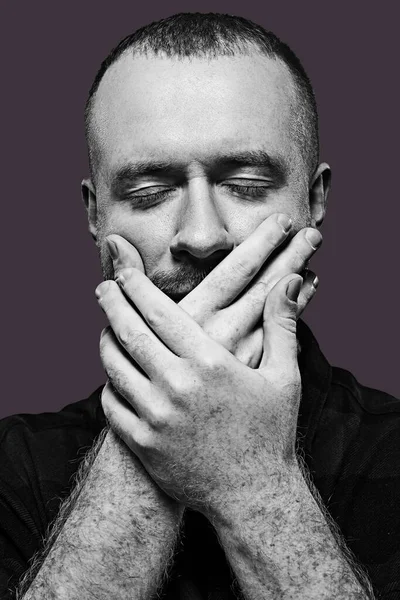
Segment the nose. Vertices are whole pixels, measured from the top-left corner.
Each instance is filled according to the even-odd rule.
[[[212,189],[208,182],[200,178],[190,182],[182,199],[182,206],[178,223],[178,230],[170,245],[170,251],[177,258],[187,255],[201,260],[214,256],[228,254],[234,247],[234,240],[225,227],[224,219],[216,203]]]

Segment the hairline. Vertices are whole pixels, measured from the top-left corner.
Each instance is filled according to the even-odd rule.
[[[100,150],[96,141],[92,123],[96,98],[100,86],[106,73],[122,59],[130,54],[132,58],[143,56],[149,58],[165,58],[171,60],[183,61],[200,60],[204,59],[210,61],[223,57],[250,56],[254,54],[280,62],[285,67],[291,78],[299,110],[303,106],[307,107],[300,111],[303,117],[294,119],[303,131],[294,134],[306,168],[311,176],[317,167],[319,151],[318,124],[316,128],[317,147],[312,163],[310,159],[310,149],[305,150],[299,142],[301,137],[309,143],[313,141],[307,136],[307,132],[310,128],[306,121],[310,116],[304,116],[305,110],[309,110],[310,98],[303,99],[308,96],[304,84],[298,75],[287,61],[277,52],[268,52],[252,40],[241,40],[231,44],[228,51],[211,51],[196,55],[183,56],[178,54],[169,54],[162,50],[158,51],[148,47],[142,47],[137,43],[130,46],[121,52],[114,61],[109,64],[98,81],[95,90],[89,96],[85,108],[85,133],[89,154],[89,163],[91,180],[95,183],[95,170],[94,165],[99,162]]]

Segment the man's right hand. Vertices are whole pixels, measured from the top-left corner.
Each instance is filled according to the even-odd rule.
[[[314,228],[304,228],[297,232],[280,252],[279,248],[289,237],[292,229],[290,220],[286,214],[276,213],[264,220],[251,235],[232,251],[199,285],[180,301],[179,305],[199,323],[208,335],[227,349],[243,363],[257,369],[262,357],[263,339],[262,318],[265,301],[269,292],[280,279],[290,273],[304,274],[308,262],[321,243],[323,236]],[[118,245],[118,259],[114,261],[114,272],[116,277],[121,269],[134,266],[144,272],[143,263],[137,249],[125,239],[117,234],[112,234],[106,239]],[[318,282],[314,274],[308,270],[304,276],[302,288],[298,299],[299,315],[314,296]]]

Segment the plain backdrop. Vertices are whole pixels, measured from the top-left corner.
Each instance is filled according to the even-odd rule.
[[[330,363],[349,369],[363,383],[399,396],[399,307],[398,230],[399,226],[398,161],[398,17],[396,3],[334,2],[185,2],[176,0],[159,4],[151,2],[17,2],[2,3],[2,61],[1,76],[2,154],[1,253],[3,268],[1,287],[1,328],[2,382],[0,416],[20,412],[53,411],[90,394],[105,378],[98,355],[98,339],[105,322],[93,292],[101,277],[96,250],[88,233],[84,209],[80,199],[80,180],[88,174],[83,131],[83,110],[87,92],[101,61],[121,38],[146,23],[180,11],[225,12],[243,15],[274,31],[296,51],[314,83],[320,114],[322,159],[330,163],[334,173],[327,220],[323,228],[324,244],[312,266],[320,277],[320,289],[305,317]]]

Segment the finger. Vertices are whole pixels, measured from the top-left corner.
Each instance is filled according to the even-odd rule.
[[[128,353],[138,364],[151,379],[158,379],[160,375],[160,364],[165,368],[176,368],[176,358],[148,326],[122,293],[117,283],[111,280],[107,280],[99,285],[96,290],[96,296],[101,307],[104,311],[113,330],[119,342]],[[148,279],[136,270],[143,278]]]
[[[265,304],[263,328],[264,330],[264,352],[260,367],[261,369],[273,366],[277,368],[279,372],[293,368],[297,365],[297,339],[296,335],[297,319],[297,299],[303,282],[302,278],[298,275],[289,274],[281,279],[274,287],[268,296]]]
[[[288,216],[282,213],[270,215],[257,229],[236,248],[189,294],[180,302],[180,306],[198,322],[202,324],[212,314],[229,305],[253,279],[269,256],[287,237],[291,227],[291,222]]]
[[[222,311],[220,315],[236,334],[236,339],[239,339],[255,326],[263,312],[267,296],[278,281],[288,274],[300,273],[305,269],[308,262],[321,243],[322,237],[318,231],[312,228],[306,228],[297,233],[285,249],[264,267],[251,286],[236,302]],[[311,299],[311,292],[310,283],[307,279],[305,290],[300,299],[301,311],[305,308],[307,300]],[[232,340],[233,345],[236,340]]]
[[[118,342],[114,333],[109,326],[102,333],[100,340],[100,355],[104,369],[115,391],[119,393],[132,407],[138,416],[150,420],[159,401],[156,388],[153,384],[127,354]]]
[[[297,303],[298,305],[297,313],[297,317],[299,317],[313,298],[315,295],[317,288],[319,284],[319,280],[315,273],[310,270],[306,270],[303,274],[303,284],[301,288]]]
[[[136,443],[135,440],[139,438],[141,434],[142,425],[140,419],[136,416],[132,410],[121,397],[113,388],[110,382],[107,382],[102,392],[101,401],[102,407],[106,418],[109,423],[111,428],[126,444],[129,448],[133,449]]]
[[[160,339],[170,351],[179,357],[191,357],[208,351],[212,342],[200,326],[179,306],[158,288],[141,272],[135,269],[128,268],[121,271],[117,281],[124,293],[139,311],[149,327]],[[169,359],[168,364],[174,366],[173,362]]]
[[[139,269],[143,274],[145,271],[144,266],[140,255],[136,248],[120,235],[113,234],[106,237],[108,249],[113,262],[114,278],[116,278],[121,270],[128,267],[133,267]]]
[[[304,228],[296,234],[286,248],[272,260],[268,268],[274,275],[269,279],[270,289],[282,278],[287,274],[292,273],[300,273],[307,267],[308,263],[314,254],[322,244],[322,235],[317,229],[311,228]]]
[[[264,336],[261,322],[251,333],[239,339],[235,348],[231,349],[226,345],[224,346],[229,350],[234,353],[235,357],[241,362],[254,369],[259,367],[263,351],[263,344]],[[318,277],[311,271],[306,271],[303,275],[303,282],[298,299],[297,318],[298,318],[315,294],[318,286]]]
[[[235,357],[241,362],[254,370],[259,367],[262,356],[263,348],[263,341],[264,337],[262,324],[247,336],[246,336],[239,341],[237,347],[234,352]]]

